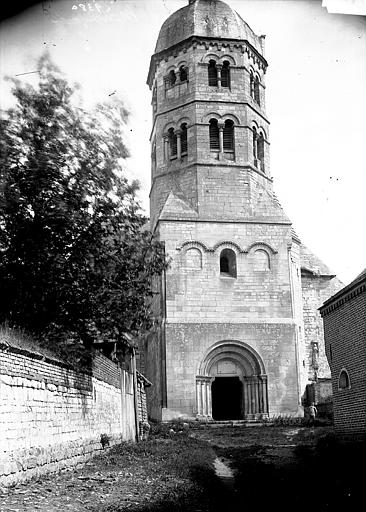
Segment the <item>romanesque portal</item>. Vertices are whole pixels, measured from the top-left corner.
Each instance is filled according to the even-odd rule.
[[[263,364],[259,356],[249,347],[242,343],[233,341],[223,341],[215,345],[208,353],[202,362],[196,380],[196,392],[197,414],[198,418],[220,420],[262,419],[268,416],[268,403],[267,380]]]

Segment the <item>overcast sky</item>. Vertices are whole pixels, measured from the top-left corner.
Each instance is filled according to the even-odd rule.
[[[347,284],[366,267],[366,18],[362,16],[327,13],[320,0],[227,0],[228,4],[237,11],[256,33],[266,35],[266,58],[269,63],[266,79],[267,115],[270,121],[271,167],[275,191],[301,240],[314,252]],[[161,24],[171,13],[187,4],[189,0],[128,0],[77,2],[66,0],[55,0],[41,3],[2,22],[0,26],[0,76],[34,72],[36,60],[46,47],[54,60],[71,79],[81,83],[85,102],[110,101],[110,93],[119,94],[131,112],[128,140],[131,156],[127,164],[129,174],[141,180],[141,203],[148,212],[148,196],[150,185],[150,157],[149,136],[151,128],[151,94],[146,83],[147,72]],[[9,95],[2,79],[0,96],[2,109],[9,104]]]

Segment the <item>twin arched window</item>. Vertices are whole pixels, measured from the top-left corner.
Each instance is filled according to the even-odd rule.
[[[214,151],[225,152],[234,152],[234,124],[232,120],[227,120],[222,124],[219,125],[218,119],[211,119],[209,122],[209,136],[210,150]],[[220,136],[220,132],[222,132],[222,136]]]
[[[220,64],[218,65],[215,60],[210,60],[208,67],[208,86],[216,86],[221,85],[221,87],[228,88],[230,87],[230,65],[229,61],[224,61],[222,65]]]
[[[251,69],[250,74],[250,94],[254,101],[259,105],[260,105],[260,81],[258,75],[254,75],[253,71]]]
[[[187,155],[188,150],[187,127],[187,123],[182,123],[179,130],[174,130],[174,128],[170,128],[168,131],[168,135],[167,139],[168,145],[168,155],[171,160],[176,158],[180,159],[183,156]]]
[[[165,78],[165,88],[168,89],[172,87],[178,83],[187,82],[188,80],[188,67],[184,65],[182,65],[179,69],[177,74],[175,70],[171,70]]]

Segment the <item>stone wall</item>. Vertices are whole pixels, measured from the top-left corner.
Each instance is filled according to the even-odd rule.
[[[102,449],[101,435],[106,434],[111,445],[116,443],[135,439],[135,427],[133,381],[133,376],[99,353],[95,357],[91,374],[73,372],[61,362],[34,351],[29,351],[0,342],[0,416],[1,420],[0,447],[0,485],[8,485],[51,471],[82,463]],[[144,385],[140,383],[138,400],[141,409],[146,408]]]
[[[340,289],[343,285],[337,278],[326,276],[319,276],[303,271],[301,278],[303,306],[304,331],[305,347],[305,365],[308,371],[308,380],[315,381],[319,378],[330,378],[330,371],[325,351],[323,324],[318,308],[330,297]]]

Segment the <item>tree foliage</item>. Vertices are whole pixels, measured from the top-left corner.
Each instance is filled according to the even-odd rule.
[[[162,272],[165,262],[162,247],[143,226],[146,221],[136,199],[137,183],[129,182],[124,175],[122,165],[128,153],[123,140],[121,128],[128,115],[120,102],[110,105],[100,105],[88,113],[74,103],[76,86],[71,86],[45,54],[39,61],[39,81],[37,87],[12,80],[16,104],[0,118],[0,161],[1,179],[0,202],[0,320],[58,340],[66,339],[89,346],[95,340],[119,341],[126,331],[134,333],[145,331],[151,327],[151,315],[149,310],[150,284],[152,277]]]

